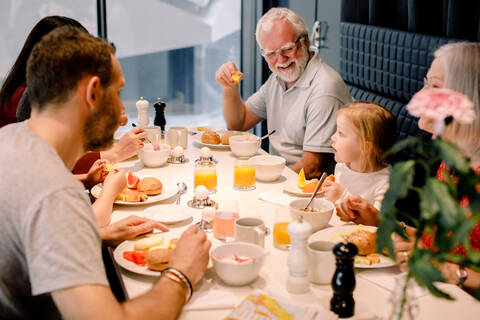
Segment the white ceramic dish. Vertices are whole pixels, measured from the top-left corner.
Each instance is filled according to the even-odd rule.
[[[154,150],[154,147],[150,144],[146,144],[143,148],[139,150],[138,155],[139,158],[143,163],[146,167],[160,167],[164,165],[168,160],[170,155],[171,147],[167,144],[158,144],[159,150]]]
[[[256,179],[260,181],[271,182],[277,180],[281,175],[285,167],[286,161],[284,158],[278,156],[268,155],[258,155],[260,156],[255,156],[249,159],[249,163],[255,167],[255,173]]]
[[[311,197],[312,193],[305,193],[296,185],[298,184],[289,184],[283,188],[283,191],[295,196],[300,197]],[[317,197],[321,197],[324,195],[324,191],[319,191],[316,196],[317,199]]]
[[[327,200],[314,198],[310,207],[320,210],[315,212],[308,212],[301,209],[305,208],[310,199],[307,198],[305,199],[297,199],[290,202],[289,207],[290,214],[292,221],[296,221],[297,217],[302,214],[304,221],[310,223],[313,232],[323,229],[327,226],[333,214],[335,207],[333,203]]]
[[[259,137],[252,135],[239,135],[235,136],[231,136],[229,139],[230,148],[232,152],[236,156],[242,158],[248,158],[254,156],[257,152],[260,147],[261,141]]]
[[[134,206],[150,204],[159,202],[170,198],[174,196],[178,191],[178,187],[174,184],[164,184],[161,194],[153,196],[148,196],[147,200],[143,202],[129,202],[117,200],[113,203],[120,205],[130,206]],[[98,198],[102,190],[103,185],[101,183],[94,186],[91,190],[91,194],[96,198]],[[142,178],[144,177],[139,177]]]
[[[192,127],[188,127],[188,131],[193,134],[200,134],[208,130],[213,131],[226,131],[226,129],[221,127],[213,126],[190,126]],[[205,129],[207,130],[199,130],[199,128]]]
[[[211,251],[211,259],[214,267],[217,274],[226,284],[234,286],[242,286],[252,282],[257,278],[265,258],[265,252],[263,248],[254,244],[242,242],[234,242],[218,246]],[[235,256],[247,257],[254,258],[252,260],[238,264],[222,258]]]
[[[349,231],[358,225],[348,224],[350,225],[345,225],[341,226],[326,228],[315,233],[310,236],[308,240],[308,243],[320,240],[333,242],[332,238],[340,233],[343,234]],[[380,262],[377,264],[368,265],[362,264],[354,264],[355,268],[373,269],[391,267],[396,265],[395,261],[394,261],[386,256],[380,254]],[[377,229],[374,227],[368,227],[375,231]]]
[[[217,144],[207,144],[202,142],[201,139],[202,134],[196,134],[193,138],[195,142],[201,145],[201,146],[205,146],[214,149],[222,149],[226,150],[230,149],[230,147],[229,145]],[[221,135],[220,132],[219,134]]]
[[[192,217],[192,212],[186,207],[178,205],[160,205],[156,206],[153,206],[146,209],[144,211],[142,214],[143,217],[158,221],[159,222],[165,224],[173,224],[181,222],[186,220]]]

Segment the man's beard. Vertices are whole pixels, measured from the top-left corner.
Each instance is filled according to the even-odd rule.
[[[112,104],[112,100],[108,97],[104,97],[101,102],[99,107],[96,112],[92,114],[87,118],[84,129],[84,149],[87,151],[101,151],[110,147],[113,143],[113,137],[114,133],[118,127],[120,115],[119,110]]]
[[[273,70],[270,66],[270,70],[278,76],[282,80],[288,83],[297,81],[303,73],[308,63],[309,59],[309,52],[302,47],[303,52],[301,56],[296,59],[291,58],[283,64],[279,63],[275,64],[274,68]],[[286,67],[295,62],[295,67],[291,70],[283,70],[279,67],[285,68]]]

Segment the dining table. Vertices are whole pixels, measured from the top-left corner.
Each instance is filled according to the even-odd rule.
[[[258,277],[254,282],[244,286],[229,286],[219,279],[210,263],[203,278],[195,289],[192,301],[186,304],[178,319],[225,319],[238,304],[256,289],[263,290],[278,299],[300,307],[311,308],[328,312],[333,292],[330,284],[323,285],[311,284],[307,293],[294,294],[287,291],[288,264],[287,266],[288,250],[277,249],[273,244],[273,236],[271,232],[265,237],[265,249],[267,254]],[[222,146],[217,148],[211,148],[212,156],[218,161],[216,166],[218,183],[217,192],[210,196],[214,200],[226,199],[238,201],[240,217],[256,217],[262,219],[268,229],[272,230],[276,211],[286,203],[264,200],[266,194],[282,196],[285,187],[296,184],[299,175],[286,166],[279,179],[273,182],[255,181],[255,190],[241,191],[233,189],[233,177],[235,156],[228,147]],[[178,237],[190,225],[201,221],[201,209],[189,209],[186,204],[194,197],[194,172],[195,160],[199,158],[202,145],[197,136],[189,134],[187,147],[184,152],[186,162],[179,164],[168,163],[158,168],[145,167],[137,157],[129,159],[118,164],[119,168],[132,171],[138,176],[154,176],[161,180],[164,185],[172,187],[182,182],[186,183],[187,191],[181,197],[180,205],[191,213],[191,218],[175,224],[167,225],[171,229],[166,233]],[[355,268],[356,285],[353,294],[355,305],[353,319],[388,319],[392,310],[392,296],[395,289],[394,281],[401,273],[398,265],[385,268]],[[480,315],[480,302],[457,286],[443,283],[441,288],[452,296],[455,300],[448,300],[435,297],[422,287],[408,299],[414,306],[415,319],[478,319]],[[124,269],[115,262],[126,299],[135,298],[150,290],[159,277],[141,274]],[[150,207],[175,205],[175,195],[157,203],[132,206],[114,205],[111,223],[132,215],[143,216]],[[334,213],[327,227],[334,227],[344,225]],[[206,235],[212,242],[212,248],[224,244],[210,232]],[[268,154],[260,148],[257,154]],[[159,301],[158,307],[162,307],[163,302]]]

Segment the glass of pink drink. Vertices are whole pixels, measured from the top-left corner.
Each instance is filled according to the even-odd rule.
[[[239,218],[238,207],[238,202],[234,200],[218,200],[218,206],[213,223],[213,233],[216,238],[222,240],[227,241],[233,241],[235,236],[235,221]]]

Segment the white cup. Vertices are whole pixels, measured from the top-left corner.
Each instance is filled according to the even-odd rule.
[[[147,140],[148,138],[150,142],[155,143],[160,143],[160,141],[159,141],[162,134],[161,128],[158,126],[146,126],[148,127],[144,127],[143,129],[146,134]]]
[[[170,127],[167,132],[167,141],[170,145],[172,149],[176,147],[177,146],[183,146],[181,147],[185,149],[187,148],[188,136],[188,130],[186,127],[178,126],[173,126],[175,127]]]
[[[235,241],[242,242],[247,242],[255,244],[264,247],[265,235],[265,225],[262,219],[252,217],[243,217],[245,218],[240,218],[235,221]]]
[[[308,273],[308,277],[310,282],[318,284],[329,284],[333,276],[335,269],[335,259],[334,255],[332,251],[334,243],[327,241],[315,241],[308,244],[309,264]]]

